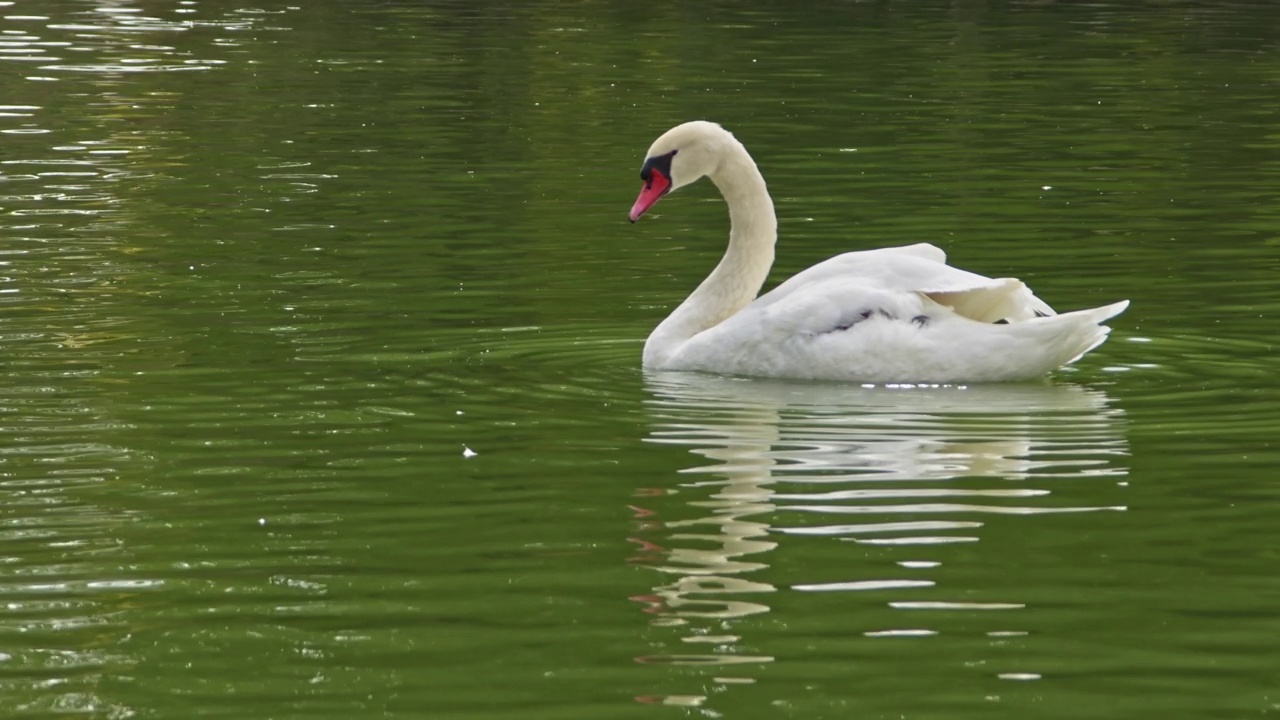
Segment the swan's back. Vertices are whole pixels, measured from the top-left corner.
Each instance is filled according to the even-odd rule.
[[[845,253],[801,272],[719,324],[691,338],[669,361],[669,368],[746,375],[868,382],[990,382],[1020,380],[1040,376],[1076,359],[1105,340],[1109,329],[1100,323],[1124,310],[1128,302],[1059,315],[1016,278],[993,279],[945,265],[945,253],[930,244]]]

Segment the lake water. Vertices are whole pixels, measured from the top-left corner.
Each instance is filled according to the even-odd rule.
[[[1239,718],[1280,712],[1280,446],[1280,6],[1264,3],[849,3],[817,9],[782,3],[315,3],[244,5],[220,1],[0,1],[0,717],[20,718]],[[695,117],[721,121],[748,145],[769,182],[781,221],[777,280],[841,251],[930,240],[970,271],[1022,277],[1059,310],[1132,299],[1107,345],[1041,384],[918,389],[643,374],[642,340],[716,262],[728,230],[723,205],[706,182],[670,198],[637,226],[626,223],[645,149],[667,127]]]

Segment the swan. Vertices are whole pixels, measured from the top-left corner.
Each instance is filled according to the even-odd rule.
[[[810,267],[757,298],[773,261],[778,222],[764,179],[744,146],[727,130],[709,121],[684,122],[663,134],[650,146],[641,170],[642,189],[628,216],[633,224],[669,192],[708,176],[728,204],[731,227],[726,253],[708,277],[654,329],[644,345],[643,364],[646,369],[712,372],[717,374],[874,383],[970,383],[1016,381],[1038,377],[1075,360],[1104,341],[1111,328],[1101,324],[1129,306],[1126,300],[1096,308],[1058,314],[1016,278],[994,279],[949,266],[944,251],[928,243],[844,253]]]

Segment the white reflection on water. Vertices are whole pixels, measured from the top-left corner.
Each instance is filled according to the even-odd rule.
[[[901,561],[896,567],[909,577],[850,577],[779,587],[766,581],[770,555],[791,535],[871,545],[937,546],[980,541],[984,515],[1029,515],[1125,510],[1122,506],[1077,506],[1056,500],[1050,479],[1122,477],[1127,474],[1123,415],[1101,391],[1068,385],[1024,385],[909,388],[859,387],[664,373],[647,376],[653,443],[682,446],[710,463],[696,462],[680,471],[687,479],[673,491],[696,498],[685,503],[687,517],[661,521],[639,501],[641,562],[663,577],[650,594],[633,598],[645,605],[655,627],[679,628],[685,649],[704,652],[663,652],[639,658],[639,662],[696,665],[738,665],[773,661],[773,657],[744,647],[741,619],[770,612],[768,597],[778,591],[883,593],[888,607],[912,611],[909,627],[870,629],[866,637],[929,637],[937,632],[921,625],[926,610],[1018,610],[1025,606],[1017,602],[964,603],[946,599],[895,598],[895,594],[948,589],[918,574],[941,564],[930,560]],[[741,677],[715,680],[751,682]]]

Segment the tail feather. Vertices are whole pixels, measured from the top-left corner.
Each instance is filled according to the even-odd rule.
[[[929,360],[919,359],[924,371],[919,374],[928,378],[942,381],[1001,382],[1036,378],[1076,360],[1105,341],[1111,329],[1102,323],[1123,311],[1128,305],[1127,300],[1105,306],[1044,317],[1035,317],[1005,324],[969,323],[940,323],[925,352]]]
[[[1129,301],[1125,300],[1112,304],[1090,309],[1069,312],[1054,316],[1028,321],[1054,327],[1055,340],[1052,344],[1058,351],[1055,366],[1073,363],[1105,341],[1112,328],[1101,324],[1124,311],[1129,306]]]

